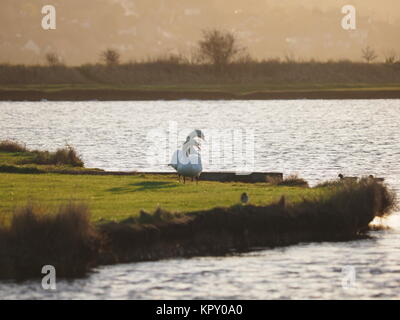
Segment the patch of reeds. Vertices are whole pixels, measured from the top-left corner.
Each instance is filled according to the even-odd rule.
[[[341,186],[343,183],[344,182],[339,179],[334,179],[336,180],[329,180],[321,182],[316,185],[315,184],[315,188],[335,187]]]
[[[37,278],[41,276],[41,270],[44,265],[54,265],[58,277],[79,277],[84,275],[97,263],[101,242],[99,235],[90,221],[88,208],[84,205],[71,202],[62,206],[55,212],[30,204],[25,207],[16,210],[9,225],[0,228],[0,274],[0,278],[12,278],[21,280],[29,278]]]
[[[0,141],[0,151],[7,152],[26,152],[27,150],[25,145],[17,141],[11,140],[2,140],[4,141]]]
[[[293,174],[288,176],[283,179],[273,178],[275,177],[268,178],[268,182],[275,185],[279,186],[308,187],[310,187],[309,186],[308,182],[304,179],[295,174]]]
[[[84,163],[78,154],[74,147],[67,145],[66,147],[57,149],[55,152],[43,151],[31,151],[34,155],[32,162],[36,164],[47,165],[69,165],[75,167],[83,167]]]
[[[31,157],[28,159],[21,161],[21,164],[26,164],[55,165],[67,165],[75,167],[84,167],[84,162],[78,154],[76,150],[73,146],[67,145],[63,148],[59,148],[54,152],[27,149],[25,145],[16,141],[12,140],[4,140],[0,142],[0,151],[7,152],[23,152],[30,153]]]

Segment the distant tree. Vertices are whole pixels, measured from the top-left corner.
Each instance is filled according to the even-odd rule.
[[[49,66],[57,66],[62,65],[62,59],[57,55],[59,54],[52,52],[48,52],[45,57],[46,61]]]
[[[395,51],[393,50],[388,51],[385,55],[385,63],[388,64],[392,64],[396,63],[397,59],[397,56]]]
[[[236,38],[234,34],[230,32],[226,31],[222,31],[215,29],[209,30],[203,30],[203,38],[199,41],[198,46],[198,54],[200,61],[207,62],[213,64],[217,69],[221,70],[227,65],[233,62],[239,55],[245,49],[240,47]]]
[[[114,65],[118,65],[120,62],[120,55],[118,51],[114,49],[107,49],[101,53],[101,59],[106,65],[110,66]]]
[[[296,58],[293,52],[290,51],[286,53],[285,56],[285,61],[288,63],[294,63],[296,62]]]
[[[375,50],[373,49],[369,46],[368,46],[363,49],[362,50],[362,56],[364,60],[368,63],[370,63],[374,61],[378,56],[376,54]]]

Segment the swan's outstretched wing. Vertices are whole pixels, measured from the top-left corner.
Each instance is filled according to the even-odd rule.
[[[179,156],[179,152],[181,151],[177,150],[176,150],[173,155],[171,161],[168,165],[175,169],[176,171],[178,168]]]

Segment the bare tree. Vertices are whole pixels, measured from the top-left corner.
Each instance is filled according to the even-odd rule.
[[[120,62],[120,55],[118,51],[113,49],[107,49],[101,53],[101,59],[106,65],[110,66],[114,65],[118,65]]]
[[[226,31],[226,32],[215,29],[209,30],[203,30],[203,39],[199,41],[198,46],[199,46],[198,53],[199,57],[201,61],[211,63],[219,70],[223,69],[227,65],[234,61],[244,49],[240,47],[236,38],[234,34],[230,32]]]
[[[362,56],[364,60],[368,63],[370,63],[374,61],[378,56],[376,54],[375,50],[373,49],[369,46],[368,46],[363,49],[362,50]]]
[[[45,58],[48,65],[54,67],[54,66],[58,66],[62,65],[62,59],[57,55],[59,54],[52,52],[50,52],[46,54]]]
[[[287,52],[285,55],[285,59],[286,63],[295,63],[296,61],[296,59],[295,54],[291,51]]]
[[[397,59],[397,55],[395,51],[393,50],[388,51],[385,55],[385,63],[388,64],[392,64],[396,63]]]

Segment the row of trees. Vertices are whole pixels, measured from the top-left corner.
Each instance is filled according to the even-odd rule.
[[[222,68],[237,59],[241,54],[245,55],[246,49],[240,46],[238,41],[233,33],[221,31],[214,29],[216,30],[209,30],[203,31],[203,38],[198,43],[197,55],[196,60],[200,62],[210,63],[218,68]],[[109,66],[119,65],[121,59],[121,55],[117,50],[109,48],[100,53],[100,59],[101,62]],[[48,65],[53,66],[63,65],[62,59],[55,53],[48,53],[45,57]]]
[[[221,70],[227,65],[240,59],[250,59],[246,48],[241,46],[238,40],[232,32],[226,31],[222,31],[215,29],[203,31],[203,37],[198,43],[196,55],[196,61],[203,63],[211,63],[216,69]],[[109,66],[114,66],[120,64],[121,56],[117,50],[108,48],[100,54],[100,61]],[[362,49],[362,57],[365,62],[370,63],[374,62],[378,57],[378,56],[375,50],[369,46]],[[53,66],[62,65],[63,63],[61,58],[55,53],[48,53],[46,56],[47,65]],[[392,64],[400,61],[393,50],[385,55],[385,63]]]

